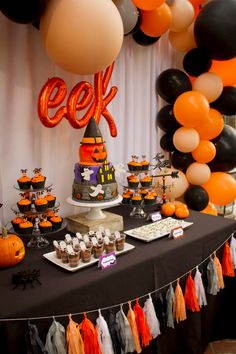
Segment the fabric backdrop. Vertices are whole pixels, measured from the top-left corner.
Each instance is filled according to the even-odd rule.
[[[56,76],[62,78],[66,83],[69,93],[75,84],[83,80],[93,83],[93,76],[79,76],[68,73],[59,68],[49,59],[42,46],[38,29],[31,25],[23,25],[14,23],[0,13],[0,145],[0,201],[3,205],[0,217],[5,224],[11,220],[14,215],[10,207],[19,199],[19,191],[13,187],[20,174],[20,169],[27,168],[28,174],[32,176],[34,167],[41,167],[43,174],[47,176],[47,181],[53,183],[52,193],[56,195],[60,203],[60,214],[64,216],[74,213],[76,209],[66,203],[66,198],[71,194],[74,164],[78,161],[78,149],[84,129],[79,130],[73,129],[65,119],[55,128],[47,128],[42,125],[38,117],[37,110],[38,95],[42,87],[48,79]],[[118,134],[116,138],[111,138],[106,120],[102,117],[100,123],[100,128],[105,139],[108,152],[108,159],[115,164],[128,162],[133,154],[140,156],[144,153],[148,159],[152,159],[159,150],[158,142],[160,137],[155,126],[155,121],[157,112],[163,103],[157,98],[155,90],[155,81],[159,74],[164,70],[171,67],[177,67],[176,57],[180,54],[174,52],[169,44],[167,36],[162,36],[160,40],[153,45],[146,47],[138,45],[131,36],[126,36],[123,45],[115,64],[110,84],[118,87],[118,93],[108,106],[117,126]]]

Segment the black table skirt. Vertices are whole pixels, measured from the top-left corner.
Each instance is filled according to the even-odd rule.
[[[74,273],[70,273],[50,263],[42,258],[43,254],[52,250],[52,246],[43,250],[28,250],[24,261],[15,267],[0,271],[0,287],[1,291],[0,318],[9,318],[47,316],[88,311],[127,302],[168,284],[200,263],[225,241],[235,229],[236,221],[191,211],[188,221],[192,221],[193,225],[186,230],[183,238],[172,240],[165,237],[154,242],[146,243],[127,236],[127,241],[135,246],[134,250],[117,258],[117,265],[103,271],[99,269],[94,265]],[[227,287],[216,296],[208,295],[208,306],[204,307],[200,313],[187,312],[187,320],[177,325],[175,329],[164,329],[162,334],[150,347],[145,349],[144,353],[181,354],[201,354],[209,341],[213,339],[235,337],[236,333],[234,323],[236,312],[233,305],[236,293],[236,278],[226,279]],[[0,341],[5,353],[25,353],[24,344],[24,335],[27,322],[12,321],[5,323],[0,323]],[[26,268],[40,269],[42,286],[36,284],[32,289],[29,285],[25,291],[20,289],[12,290],[11,281],[12,274]],[[130,208],[118,206],[108,210],[124,216],[124,228],[127,230],[145,223],[146,221],[129,217]],[[51,319],[33,321],[38,327],[43,341],[51,323]],[[159,291],[152,295],[154,303],[158,302]],[[66,326],[68,322],[68,318],[60,318],[59,321]],[[88,315],[93,321],[97,315],[96,311]],[[73,316],[78,323],[82,320],[82,315]],[[182,278],[180,283],[184,287],[186,278]],[[141,305],[146,298],[140,300]],[[203,271],[206,264],[202,264]],[[167,288],[161,291],[165,293]],[[115,312],[120,308],[114,308]],[[54,234],[52,239],[57,238]]]

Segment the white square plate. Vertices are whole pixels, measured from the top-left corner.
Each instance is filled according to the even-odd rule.
[[[170,234],[171,230],[179,226],[180,226],[184,229],[193,224],[192,222],[187,222],[183,220],[177,220],[173,218],[169,217],[166,218],[159,221],[155,222],[136,228],[129,230],[123,232],[126,234],[134,238],[141,240],[145,242],[150,242],[168,235]]]
[[[96,263],[98,263],[99,259],[93,257],[92,255],[91,260],[91,261],[87,263],[83,263],[80,259],[79,265],[75,267],[71,267],[70,268],[69,263],[62,263],[61,259],[57,258],[56,253],[57,252],[53,251],[43,255],[43,257],[60,267],[67,270],[71,272],[74,272],[82,269],[92,265]],[[124,248],[122,251],[115,251],[116,256],[118,256],[121,254],[123,254],[130,251],[136,247],[128,243],[125,243]]]

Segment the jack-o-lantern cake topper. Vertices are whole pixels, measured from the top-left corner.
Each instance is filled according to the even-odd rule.
[[[89,122],[85,131],[83,138],[81,142],[81,145],[79,150],[80,164],[84,164],[97,165],[104,163],[107,159],[107,152],[103,137],[99,128],[98,125],[93,117],[92,117]]]

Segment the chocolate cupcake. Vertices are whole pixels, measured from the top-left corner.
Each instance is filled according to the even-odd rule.
[[[43,220],[39,222],[39,226],[40,232],[44,234],[52,231],[52,223],[49,221],[45,219],[46,220]]]
[[[132,188],[137,188],[139,184],[139,182],[137,178],[135,177],[131,178],[127,178],[128,184],[129,187]]]
[[[25,235],[27,235],[32,234],[33,230],[33,223],[27,220],[24,220],[23,222],[19,224],[19,233]]]
[[[30,189],[31,185],[31,179],[27,176],[26,172],[27,174],[27,169],[21,169],[22,175],[18,180],[17,178],[17,181],[19,188],[23,190],[27,190]]]
[[[45,197],[45,198],[48,202],[48,208],[53,208],[55,206],[56,198],[57,197],[53,196],[49,191],[48,193]]]
[[[31,211],[31,201],[28,199],[24,197],[19,201],[18,200],[17,205],[18,207],[20,212],[25,213]]]
[[[156,199],[153,194],[147,194],[144,198],[144,204],[147,205],[151,205],[155,203],[156,201]]]
[[[131,204],[134,205],[141,205],[142,201],[142,197],[139,195],[134,195],[131,200]]]
[[[46,198],[44,197],[40,197],[36,199],[34,203],[35,204],[35,208],[37,212],[45,212],[48,208],[48,202]]]
[[[42,175],[41,174],[41,168],[36,168],[35,170],[34,168],[34,173],[35,173],[34,177],[31,178],[31,184],[33,189],[41,189],[45,187],[46,177]]]
[[[20,223],[24,222],[24,218],[19,216],[15,216],[17,217],[15,218],[11,221],[11,223],[15,232],[19,232],[20,231],[19,227]]]
[[[122,199],[123,197],[122,202],[124,204],[130,204],[131,200],[131,198],[130,194],[129,194],[125,192],[125,193],[122,194]]]
[[[152,176],[146,176],[140,180],[140,182],[143,188],[144,187],[150,187],[152,184]]]
[[[145,157],[147,156],[144,155],[142,156],[143,160],[141,162],[142,167],[142,171],[147,171],[149,169],[150,163],[151,162],[146,161]]]
[[[129,171],[140,171],[142,170],[142,166],[140,162],[137,161],[137,157],[136,155],[132,155],[132,160],[127,164]]]
[[[59,230],[61,228],[63,220],[60,216],[54,215],[54,216],[50,218],[50,222],[52,223],[53,230]]]

